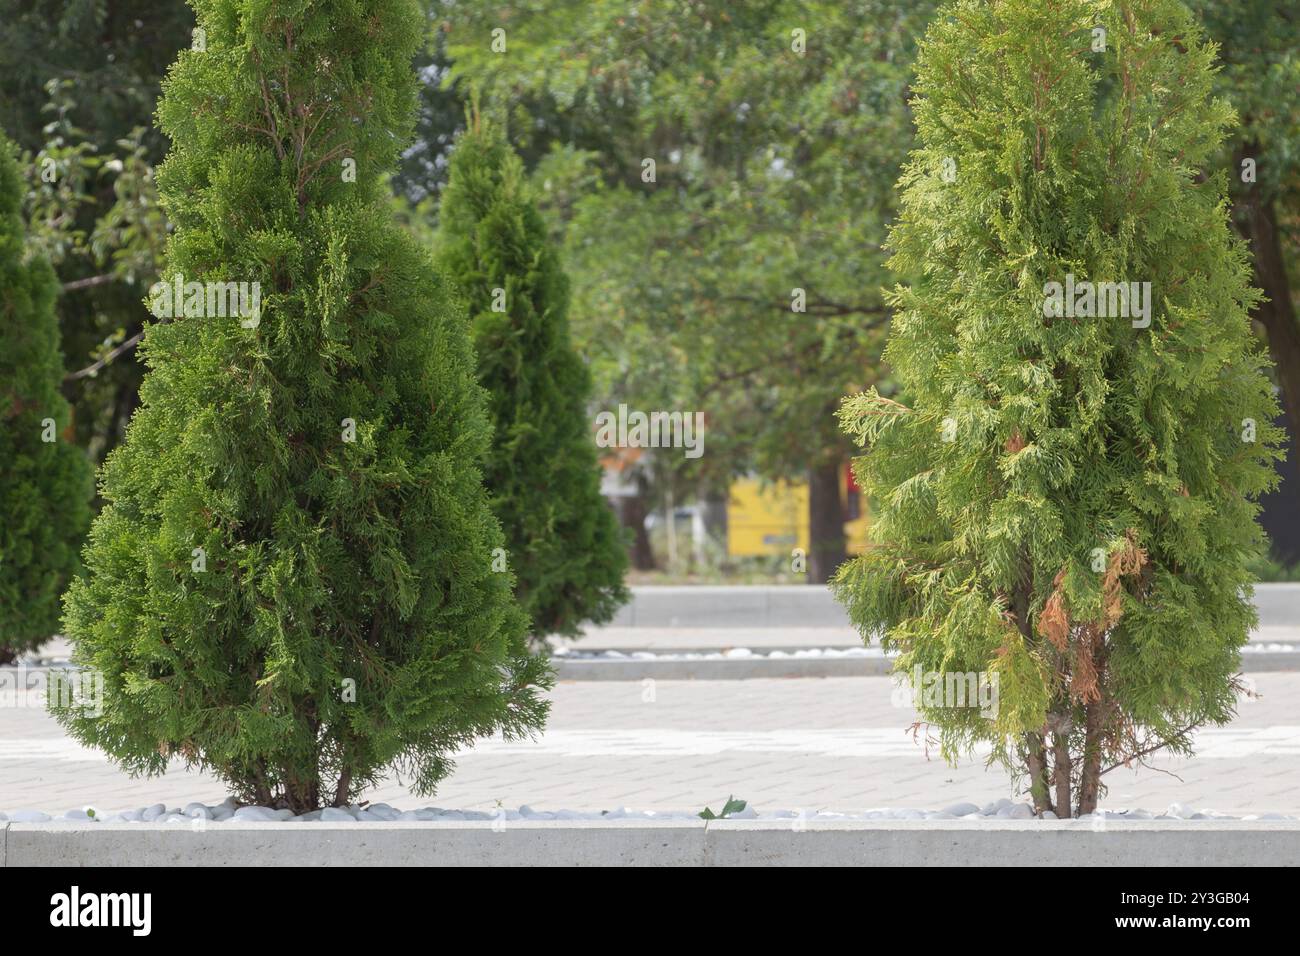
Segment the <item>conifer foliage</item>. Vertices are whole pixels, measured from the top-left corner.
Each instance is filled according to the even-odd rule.
[[[453,151],[448,182],[440,209],[440,262],[468,298],[480,382],[488,391],[495,434],[484,478],[506,535],[520,602],[532,618],[535,638],[550,634],[575,635],[583,621],[606,623],[628,596],[622,583],[627,557],[614,514],[602,497],[591,421],[585,405],[591,391],[590,373],[570,344],[567,317],[569,286],[541,216],[528,192],[521,162],[497,128],[475,116]]]
[[[58,631],[61,594],[78,565],[78,552],[90,518],[89,501],[92,489],[90,466],[84,454],[64,438],[71,412],[59,389],[64,372],[54,303],[60,286],[48,261],[25,255],[25,229],[20,210],[24,188],[12,144],[0,133],[0,340],[5,346],[0,351],[0,664],[8,663],[20,653],[38,647]]]
[[[102,487],[108,504],[93,526],[86,555],[89,575],[70,591],[66,619],[79,662],[104,674],[103,716],[63,708],[56,713],[76,738],[104,749],[132,772],[160,773],[172,756],[216,773],[244,800],[301,811],[346,803],[393,766],[426,793],[449,771],[452,751],[484,734],[525,734],[539,727],[546,707],[536,691],[550,679],[544,663],[526,652],[527,621],[511,594],[512,581],[490,565],[503,538],[482,486],[479,466],[491,429],[463,320],[424,252],[391,221],[383,178],[408,135],[416,95],[411,59],[423,22],[415,0],[326,0],[310,3],[204,0],[194,3],[204,47],[182,51],[166,82],[158,120],[174,145],[159,173],[159,189],[174,227],[164,281],[183,281],[170,313],[149,328],[142,347],[148,370],[127,439],[105,464]],[[223,287],[255,281],[254,308],[220,309]]]
[[[896,314],[886,355],[902,388],[895,401],[871,392],[846,400],[841,421],[867,448],[856,473],[875,504],[871,548],[840,570],[834,586],[859,628],[901,652],[898,669],[941,688],[981,674],[997,689],[996,704],[985,712],[941,694],[919,695],[923,719],[935,726],[949,758],[981,740],[1025,776],[1037,809],[1063,816],[1095,809],[1106,770],[1162,748],[1189,753],[1193,728],[1226,722],[1235,710],[1239,653],[1254,621],[1246,562],[1261,546],[1255,498],[1276,483],[1277,407],[1246,313],[1257,299],[1243,247],[1228,231],[1224,170],[1208,168],[1233,114],[1210,94],[1215,50],[1180,3],[1168,0],[961,1],[940,12],[922,49],[913,106],[921,143],[901,178],[903,213],[892,233],[893,266],[908,282],[893,293]]]

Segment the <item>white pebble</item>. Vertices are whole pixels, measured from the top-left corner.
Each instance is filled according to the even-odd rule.
[[[621,807],[603,813],[568,810],[540,810],[526,803],[515,810],[457,810],[432,807],[403,811],[381,802],[364,808],[354,804],[347,808],[328,808],[295,816],[291,810],[258,806],[236,807],[234,798],[227,798],[216,806],[193,802],[181,809],[167,809],[164,803],[116,812],[99,812],[92,816],[92,808],[72,809],[57,816],[60,821],[193,823],[206,820],[319,822],[464,821],[565,820],[697,820],[697,815],[689,812],[637,810]],[[981,807],[963,800],[941,810],[909,808],[876,808],[847,812],[772,809],[761,813],[752,804],[729,817],[733,819],[898,820],[932,820],[993,818],[1023,820],[1037,817],[1031,805],[1004,798]],[[1183,820],[1234,820],[1239,818],[1212,810],[1195,810],[1175,802],[1162,812],[1138,809],[1099,811],[1079,818],[1094,821],[1110,819],[1178,821]],[[49,813],[29,809],[0,812],[0,820],[22,823],[43,823],[52,820]],[[1243,820],[1296,820],[1295,816],[1269,813],[1243,816]],[[1058,815],[1046,810],[1041,819],[1058,819]]]
[[[240,807],[233,815],[233,819],[237,821],[256,822],[272,822],[281,819],[276,811],[266,807],[256,806]]]

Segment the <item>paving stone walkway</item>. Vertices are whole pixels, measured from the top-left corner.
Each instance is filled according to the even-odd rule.
[[[892,681],[885,677],[728,681],[564,682],[552,692],[553,710],[547,732],[536,742],[485,741],[459,758],[457,769],[432,799],[414,796],[399,779],[387,782],[366,797],[402,808],[429,806],[482,809],[529,804],[539,809],[698,809],[736,794],[762,809],[849,810],[886,806],[936,808],[960,801],[984,802],[1013,794],[1006,773],[976,757],[953,769],[911,737],[912,708],[895,706]],[[1237,814],[1275,812],[1300,815],[1300,673],[1267,673],[1252,678],[1262,699],[1243,701],[1231,726],[1202,733],[1200,757],[1190,760],[1160,759],[1153,769],[1112,772],[1106,807],[1162,809],[1173,803]],[[154,803],[218,802],[225,794],[219,782],[178,766],[158,780],[132,780],[97,753],[80,748],[37,706],[0,706],[0,809],[33,808],[59,812],[89,804],[108,811]]]

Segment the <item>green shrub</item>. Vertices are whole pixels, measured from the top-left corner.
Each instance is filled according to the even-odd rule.
[[[484,477],[505,533],[519,600],[533,620],[533,636],[577,634],[582,622],[606,623],[629,597],[623,583],[627,554],[614,513],[602,496],[592,424],[586,405],[591,391],[590,374],[570,343],[567,318],[568,284],[537,208],[527,191],[522,165],[498,130],[476,119],[455,146],[441,208],[440,262],[468,296],[480,381],[488,391],[495,434]]]
[[[841,420],[869,448],[856,473],[875,506],[869,551],[840,570],[834,586],[859,628],[901,651],[898,670],[928,679],[974,673],[998,679],[996,715],[936,697],[920,707],[950,757],[983,740],[1003,762],[1027,775],[1036,806],[1063,815],[1095,809],[1104,770],[1164,748],[1188,753],[1194,728],[1231,719],[1240,654],[1254,621],[1249,563],[1262,549],[1256,497],[1276,484],[1277,408],[1247,313],[1256,300],[1246,251],[1228,228],[1224,170],[1207,168],[1232,120],[1231,108],[1211,95],[1214,49],[1182,5],[1171,0],[1103,5],[1081,0],[965,2],[941,10],[923,45],[913,103],[921,143],[901,177],[902,215],[891,236],[892,266],[911,281],[892,296],[897,311],[885,357],[903,387],[899,403],[869,392],[846,401]],[[1084,292],[1058,310],[1071,275],[1079,282],[1143,282],[1122,309],[1087,312]]]
[[[25,255],[25,229],[21,214],[24,183],[20,175],[13,145],[0,133],[0,343],[0,524],[0,664],[9,662],[22,652],[35,650],[58,630],[61,594],[78,567],[78,551],[90,520],[91,468],[84,454],[63,436],[70,426],[70,408],[59,390],[64,371],[54,304],[60,285],[48,261]]]
[[[105,708],[101,718],[64,706],[55,712],[75,738],[105,750],[131,772],[157,773],[172,756],[220,775],[242,800],[301,811],[347,803],[392,767],[426,793],[451,769],[450,754],[482,735],[522,735],[540,727],[546,709],[536,690],[549,679],[545,663],[526,652],[527,619],[512,597],[510,575],[492,571],[493,550],[503,543],[478,471],[491,431],[464,321],[425,253],[391,221],[384,179],[408,135],[416,94],[410,60],[424,23],[415,0],[326,1],[310,5],[208,0],[194,4],[207,49],[182,51],[167,79],[158,117],[173,146],[159,173],[159,189],[174,227],[164,281],[259,282],[261,304],[223,317],[204,304],[149,327],[141,349],[148,369],[126,441],[108,458],[102,479],[107,506],[94,524],[87,552],[89,576],[71,589],[66,617],[78,661],[105,676]],[[154,289],[155,315],[169,303]]]

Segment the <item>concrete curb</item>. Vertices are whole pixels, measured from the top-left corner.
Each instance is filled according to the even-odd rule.
[[[893,659],[881,656],[824,659],[810,658],[750,658],[726,660],[709,659],[693,660],[614,659],[610,660],[553,659],[557,679],[583,681],[694,680],[724,680],[880,676],[892,673]]]
[[[807,585],[734,585],[722,586],[684,585],[680,586],[633,586],[631,601],[620,610],[610,625],[617,627],[690,627],[713,628],[771,627],[851,627],[844,609],[825,586]],[[1261,625],[1267,627],[1300,627],[1300,583],[1269,583],[1256,585],[1254,599]]]
[[[798,866],[1102,866],[1276,866],[1300,864],[1300,823],[1288,821],[1222,821],[1201,828],[1198,821],[1105,821],[1101,829],[1093,830],[1093,821],[954,821],[897,821],[807,822],[802,832],[766,821],[727,821],[710,826],[706,836],[706,866]]]
[[[209,823],[201,828],[177,824],[99,823],[8,823],[6,866],[374,866],[478,866],[482,865],[637,866],[698,865],[704,858],[705,821],[512,821],[503,825],[487,821],[360,823]]]
[[[827,865],[876,866],[1026,865],[1245,866],[1300,865],[1300,821],[1106,821],[1098,830],[1090,820],[1072,821],[783,821],[761,820],[681,821],[610,820],[606,821],[553,821],[385,823],[223,823],[196,829],[181,824],[3,823],[1,861],[8,866],[328,865],[333,866],[390,865],[726,866]]]
[[[639,586],[631,588],[631,601],[622,607],[609,625],[619,627],[685,627],[730,628],[759,626],[768,627],[851,627],[843,607],[838,604],[825,586],[805,585],[769,586],[765,585],[709,586],[684,585],[680,586]]]
[[[893,673],[893,658],[881,656],[823,658],[756,657],[729,659],[664,659],[642,658],[610,659],[552,658],[558,680],[582,681],[703,680],[814,678],[881,676]],[[1246,674],[1300,670],[1300,652],[1248,652],[1242,655],[1242,672]]]

